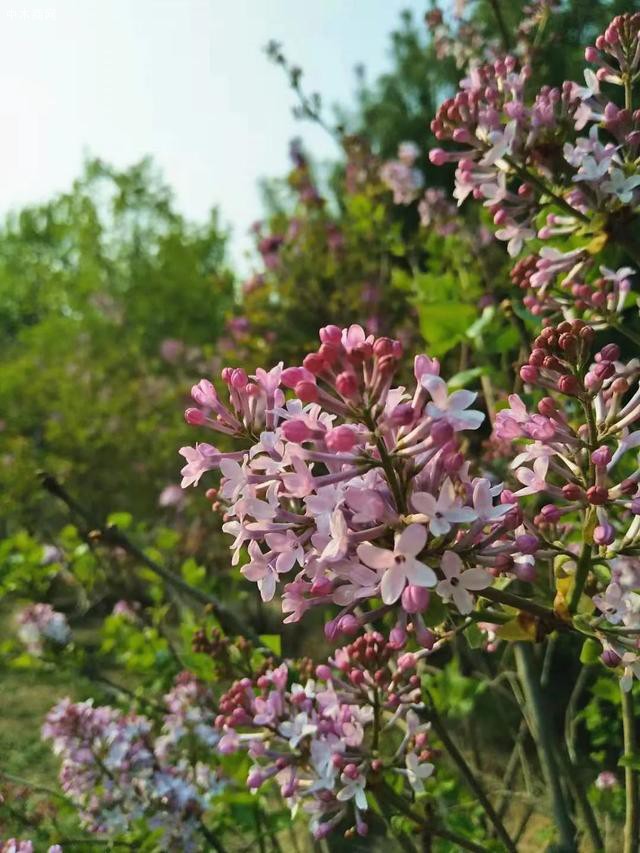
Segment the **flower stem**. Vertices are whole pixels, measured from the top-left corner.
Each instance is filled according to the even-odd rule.
[[[636,759],[636,734],[632,692],[621,690],[624,748],[624,756],[629,763],[625,768],[625,787],[626,799],[624,841],[624,853],[636,853],[640,847],[640,793],[638,771],[630,763]]]
[[[502,41],[504,50],[508,53],[510,49],[510,43],[509,33],[500,5],[499,0],[490,0],[490,4],[494,13]]]
[[[590,543],[584,542],[581,553],[577,563],[574,586],[569,604],[569,609],[572,614],[576,612],[587,578],[589,570],[591,566],[591,547]]]
[[[569,630],[571,626],[558,617],[556,613],[550,609],[531,600],[507,591],[489,587],[489,588],[479,591],[478,595],[491,601],[509,606],[531,614],[538,617],[554,630]]]
[[[428,713],[433,728],[442,742],[446,750],[482,806],[494,827],[499,838],[510,853],[517,853],[517,848],[508,834],[504,825],[479,782],[460,751],[450,737],[447,730],[432,701],[430,700]]]
[[[544,194],[547,195],[557,204],[572,216],[586,223],[590,221],[588,217],[570,204],[561,196],[556,193],[540,178],[524,166],[517,163],[509,156],[505,156],[505,161],[511,166],[521,179],[534,185]]]
[[[394,498],[398,513],[403,515],[407,513],[407,505],[397,475],[394,465],[384,441],[385,440],[376,433],[376,426],[371,417],[367,412],[366,418],[366,422],[374,437],[376,447],[380,456],[380,460]]]
[[[472,851],[472,853],[485,853],[486,849],[470,840],[434,823],[429,822],[428,827],[429,833],[434,836],[450,841],[458,846],[460,849]],[[426,819],[412,810],[409,805],[386,784],[384,784],[383,791],[386,798],[391,806],[395,808],[418,825],[424,827]]]
[[[577,849],[575,839],[576,831],[568,809],[561,783],[558,763],[556,759],[556,748],[551,733],[549,717],[544,706],[543,696],[535,671],[532,648],[528,643],[518,642],[514,644],[514,654],[519,678],[521,682],[528,714],[531,733],[536,745],[540,763],[551,798],[555,822],[563,853],[576,853]]]

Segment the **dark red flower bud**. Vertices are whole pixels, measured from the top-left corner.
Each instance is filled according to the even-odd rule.
[[[608,491],[606,488],[599,486],[592,486],[586,491],[587,500],[593,505],[604,505],[608,500]]]

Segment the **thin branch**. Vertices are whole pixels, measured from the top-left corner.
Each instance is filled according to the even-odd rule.
[[[518,673],[523,690],[532,735],[537,747],[539,760],[552,801],[555,823],[563,848],[569,853],[577,850],[575,841],[576,831],[568,809],[562,788],[556,758],[556,748],[553,740],[538,678],[535,673],[532,649],[528,643],[518,642],[513,645]]]
[[[460,751],[450,737],[445,725],[429,696],[428,715],[434,730],[442,742],[446,750],[480,803],[494,827],[498,836],[510,853],[517,853],[517,849],[506,830],[502,821],[491,803],[482,787]]]
[[[409,805],[386,784],[384,784],[383,789],[385,797],[389,800],[390,804],[394,806],[405,816],[413,821],[422,828],[428,828],[429,833],[433,836],[442,838],[458,845],[461,849],[472,851],[472,853],[487,853],[485,848],[466,838],[457,834],[422,816],[412,810]]]
[[[510,38],[509,34],[502,11],[499,0],[490,0],[490,4],[494,13],[503,44],[503,48],[507,54],[510,50]]]
[[[47,794],[65,802],[71,806],[71,801],[63,794],[56,790],[40,784],[32,782],[24,778],[5,771],[0,768],[0,778],[3,778],[12,783],[26,787],[34,791]]]
[[[39,474],[43,488],[60,500],[77,516],[83,521],[85,526],[84,534],[88,541],[100,541],[115,547],[119,547],[135,559],[143,564],[161,578],[171,587],[181,592],[202,605],[211,607],[224,631],[230,634],[243,635],[259,645],[259,638],[246,623],[241,620],[215,596],[197,588],[188,583],[180,576],[151,558],[115,525],[103,525],[90,517],[84,509],[53,476],[45,472]]]
[[[625,788],[626,800],[624,838],[624,853],[636,853],[640,847],[640,810],[639,805],[640,795],[638,771],[629,763],[637,760],[636,751],[636,732],[632,692],[621,690],[621,697],[623,722],[624,756],[628,763],[625,767]]]
[[[563,620],[552,610],[534,601],[512,593],[492,587],[487,588],[478,592],[478,595],[495,603],[500,603],[531,614],[538,617],[550,630],[559,630],[564,631],[571,630],[571,625]]]

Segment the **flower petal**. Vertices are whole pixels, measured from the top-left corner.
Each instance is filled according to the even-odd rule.
[[[427,533],[425,527],[419,524],[414,523],[409,525],[401,534],[396,544],[396,552],[413,557],[417,556],[425,546],[427,538]]]
[[[449,550],[442,555],[441,564],[441,568],[447,579],[461,575],[459,574],[464,570],[464,565],[458,554]]]
[[[474,599],[470,593],[460,585],[453,587],[452,598],[459,612],[464,615],[469,613],[472,611],[474,604]]]
[[[381,586],[381,595],[382,599],[385,604],[393,604],[401,595],[406,583],[405,571],[403,566],[394,564],[394,566],[386,571],[382,579]]]
[[[386,569],[394,565],[394,555],[391,551],[377,547],[368,542],[364,542],[357,547],[357,554],[359,558],[363,563],[371,568],[378,569]]]
[[[472,568],[463,572],[460,578],[460,583],[465,589],[472,590],[480,590],[485,589],[492,583],[492,576],[484,570],[479,568]]]
[[[405,565],[405,572],[407,580],[412,584],[422,587],[434,587],[437,582],[437,577],[434,571],[428,566],[414,559],[415,560],[408,560]]]
[[[459,390],[454,392],[449,399],[449,409],[458,412],[458,411],[467,409],[477,399],[477,392],[473,392],[466,390]]]
[[[419,512],[423,513],[429,517],[433,516],[436,511],[436,500],[434,496],[427,492],[418,492],[413,495],[411,501],[414,508]]]

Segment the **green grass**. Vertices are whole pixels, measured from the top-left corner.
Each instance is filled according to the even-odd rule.
[[[57,701],[66,696],[76,699],[86,698],[90,693],[89,683],[63,670],[44,664],[29,668],[16,668],[0,657],[0,840],[12,837],[34,840],[36,853],[48,849],[49,829],[57,837],[80,835],[76,818],[66,808],[63,800],[48,791],[59,792],[58,778],[59,762],[52,752],[50,744],[42,741],[40,733],[46,714]],[[0,637],[10,638],[14,632],[12,613],[5,607],[0,612]]]
[[[57,774],[57,761],[53,755],[49,744],[43,743],[40,738],[40,730],[46,713],[59,698],[74,693],[75,684],[70,684],[68,673],[38,670],[12,670],[4,668],[0,670],[0,754],[2,758],[1,770],[30,780],[38,784],[55,785]]]

